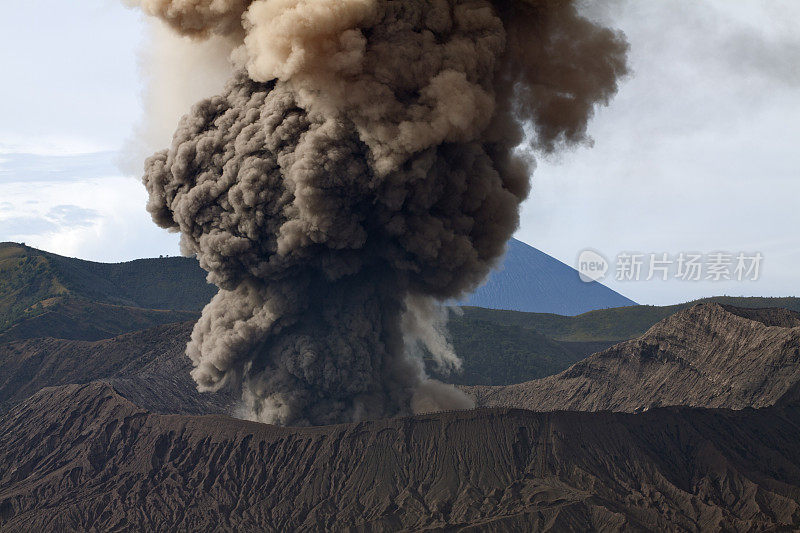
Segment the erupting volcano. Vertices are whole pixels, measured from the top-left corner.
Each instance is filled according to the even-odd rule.
[[[195,367],[192,373],[201,390],[240,389],[248,418],[277,424],[323,424],[466,406],[471,402],[456,389],[427,379],[422,360],[414,355],[417,343],[427,345],[441,369],[457,367],[459,361],[434,325],[440,303],[474,289],[498,261],[518,223],[519,204],[528,196],[533,150],[548,152],[587,140],[586,128],[596,106],[609,102],[626,70],[627,43],[622,35],[580,16],[573,2],[505,0],[173,0],[140,0],[141,7],[180,33],[199,40],[218,35],[236,44],[231,58],[237,70],[223,93],[200,102],[181,121],[170,148],[147,159],[144,181],[149,193],[148,209],[157,225],[180,232],[183,252],[196,255],[219,292],[205,308],[186,351]]]

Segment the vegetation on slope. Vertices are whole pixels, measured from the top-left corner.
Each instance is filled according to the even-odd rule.
[[[59,256],[14,243],[0,243],[0,341],[6,338],[28,338],[32,335],[91,340],[110,337],[122,333],[170,322],[190,320],[211,298],[217,289],[205,282],[205,275],[194,260],[186,258],[146,259],[116,264],[97,263]]]
[[[534,330],[516,325],[478,319],[466,315],[452,316],[448,324],[449,336],[456,352],[464,362],[461,372],[442,375],[434,372],[433,376],[444,381],[457,384],[471,384],[494,385],[517,383],[545,377],[560,372],[594,352],[608,347],[611,343],[573,343],[557,341]]]
[[[50,263],[40,255],[26,253],[28,249],[6,243],[0,243],[0,332],[12,324],[24,318],[35,316],[42,313],[54,298],[67,294],[68,290],[60,283],[55,274]]]
[[[552,314],[495,310],[473,307],[464,307],[464,319],[476,319],[506,325],[512,325],[533,330],[559,341],[590,342],[617,342],[631,339],[642,335],[657,322],[682,310],[687,309],[699,303],[712,302],[746,308],[783,308],[800,312],[800,298],[792,297],[775,298],[761,297],[736,297],[720,296],[669,306],[654,306],[642,305],[593,311],[572,317]]]
[[[57,299],[39,314],[24,317],[0,332],[0,344],[18,340],[42,337],[90,341],[110,338],[127,333],[147,329],[158,325],[197,320],[199,312],[148,309],[99,303],[80,298],[64,297]]]
[[[204,272],[194,259],[179,257],[145,259],[113,264],[91,262],[44,253],[59,277],[70,291],[83,297],[97,302],[153,309],[200,311],[210,300],[218,289],[206,282]]]
[[[671,306],[635,306],[594,311],[573,317],[560,315],[497,310],[473,307],[463,307],[463,314],[452,314],[448,326],[450,337],[456,352],[463,360],[462,372],[444,376],[434,373],[433,377],[457,384],[504,385],[524,382],[549,376],[563,371],[592,354],[605,350],[614,344],[641,336],[656,323],[669,316],[703,302],[714,302],[748,308],[783,308],[800,311],[800,298],[761,298],[717,297]]]

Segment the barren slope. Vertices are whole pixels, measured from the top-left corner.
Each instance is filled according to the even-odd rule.
[[[775,404],[800,382],[800,314],[783,309],[742,309],[716,304],[699,304],[659,322],[640,338],[621,343],[577,363],[562,373],[542,379],[514,385],[494,387],[479,386],[466,388],[482,406],[509,406],[543,411],[554,410],[576,410],[587,411],[608,410],[632,412],[667,405],[734,408],[761,407]]]
[[[37,392],[44,387],[101,380],[109,381],[140,405],[155,412],[197,414],[228,412],[233,400],[232,393],[201,394],[196,391],[196,385],[189,374],[191,364],[184,351],[193,324],[189,322],[161,326],[101,341],[81,341],[45,338],[24,340],[0,345],[0,408],[5,409]]]
[[[7,531],[90,529],[109,531],[126,529],[276,531],[311,529],[383,531],[435,529],[490,531],[579,530],[747,530],[800,527],[800,410],[793,406],[736,412],[727,410],[659,409],[638,415],[606,413],[537,413],[515,410],[482,410],[304,429],[274,427],[217,416],[194,417],[150,415],[102,383],[45,389],[0,418],[0,529]]]

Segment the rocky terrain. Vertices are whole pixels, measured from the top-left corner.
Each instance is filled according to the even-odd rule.
[[[230,412],[234,396],[231,392],[216,394],[202,394],[197,392],[195,382],[190,378],[191,362],[183,353],[191,331],[192,322],[160,326],[99,341],[82,341],[48,338],[38,338],[0,344],[0,409],[7,409],[45,387],[66,384],[81,384],[96,380],[104,380],[124,392],[140,406],[157,413],[201,414]]]
[[[466,387],[481,406],[508,406],[542,411],[561,410],[597,411],[604,410],[632,412],[673,405],[739,409],[774,405],[795,391],[800,381],[800,314],[786,309],[744,309],[712,303],[697,305],[661,321],[640,338],[624,342],[591,356],[560,373],[543,379],[501,387]]]
[[[155,415],[141,409],[106,384],[93,383],[44,389],[0,418],[0,527],[5,531],[56,530],[176,530],[281,531],[304,529],[379,531],[459,530],[464,531],[662,530],[709,531],[789,530],[800,527],[800,408],[788,406],[743,411],[663,408],[640,414],[604,413],[538,413],[500,408],[311,428],[281,428],[216,416]]]
[[[25,248],[0,246],[0,497],[0,531],[226,530],[231,531],[347,530],[362,531],[653,531],[799,531],[800,527],[800,313],[764,307],[770,303],[797,308],[797,299],[721,299],[725,303],[754,304],[757,310],[710,302],[661,308],[642,306],[596,311],[575,317],[472,308],[452,316],[453,343],[465,360],[465,373],[451,377],[488,408],[315,428],[280,428],[236,419],[236,393],[198,394],[184,350],[207,287],[187,260],[169,259],[106,265],[63,258]],[[512,386],[475,386],[479,383],[511,383],[556,374]]]

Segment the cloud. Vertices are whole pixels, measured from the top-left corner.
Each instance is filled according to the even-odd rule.
[[[35,2],[3,2],[3,15],[0,19],[0,48],[2,52],[3,82],[0,87],[0,151],[51,154],[75,154],[117,148],[125,138],[139,112],[137,97],[140,87],[136,73],[135,51],[141,40],[141,26],[135,13],[114,0],[83,0],[79,2],[66,2],[55,0],[42,0]]]
[[[67,229],[92,227],[99,220],[99,213],[95,210],[67,204],[52,207],[44,215],[26,214],[13,216],[0,219],[0,234],[7,236],[31,236],[52,234]],[[3,202],[0,206],[5,211],[12,211],[15,207],[9,202]]]
[[[123,145],[118,162],[122,172],[139,175],[144,171],[144,160],[154,152],[168,145],[171,141],[175,125],[182,116],[190,111],[195,102],[221,92],[233,69],[228,59],[232,51],[232,43],[227,39],[217,36],[201,42],[191,38],[175,35],[161,22],[149,19],[146,26],[146,32],[149,38],[139,53],[139,68],[145,83],[141,96],[143,113],[133,132]]]
[[[143,207],[146,202],[146,192],[139,180],[118,176],[111,176],[59,181],[40,182],[35,185],[26,182],[0,183],[0,241],[22,241],[31,246],[59,254],[97,261],[121,261],[164,254],[178,255],[177,236],[155,227]]]
[[[82,155],[106,151],[109,147],[87,139],[61,135],[44,134],[30,135],[9,134],[3,131],[0,135],[0,155],[13,154],[27,154],[43,156],[59,156]]]
[[[601,21],[614,22],[630,39],[633,76],[624,82],[612,107],[600,110],[588,133],[596,140],[593,150],[578,150],[568,158],[540,161],[531,199],[525,206],[520,230],[516,236],[572,266],[580,250],[593,247],[612,257],[626,249],[648,253],[727,250],[764,253],[764,276],[756,283],[709,284],[668,281],[606,284],[639,302],[663,305],[721,293],[762,295],[797,294],[797,267],[800,260],[797,233],[796,199],[800,196],[798,137],[800,133],[800,92],[791,88],[798,80],[800,38],[794,29],[800,19],[800,2],[736,2],[675,0],[670,2],[624,1],[586,4]]]
[[[58,225],[46,218],[33,216],[20,216],[0,220],[0,224],[2,224],[2,233],[11,237],[2,238],[4,241],[12,237],[21,236],[38,235],[52,233],[59,229]]]
[[[794,36],[790,38],[769,38],[753,28],[742,28],[737,32],[733,32],[720,41],[720,48],[724,50],[731,67],[739,69],[745,73],[757,75],[767,82],[782,84],[795,89],[800,81],[800,37]]]
[[[79,227],[88,227],[94,224],[100,215],[96,210],[81,207],[74,205],[59,205],[50,209],[46,216],[47,219],[59,224],[60,226]]]
[[[0,184],[17,182],[22,183],[85,180],[89,178],[114,176],[119,174],[115,161],[116,153],[108,151],[60,155],[29,153],[5,153],[0,160]]]

